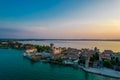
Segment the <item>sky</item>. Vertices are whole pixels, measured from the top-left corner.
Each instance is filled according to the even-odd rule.
[[[0,38],[27,38],[46,39],[120,39],[120,0],[0,0]]]

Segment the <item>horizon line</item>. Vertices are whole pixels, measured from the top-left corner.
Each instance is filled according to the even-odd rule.
[[[43,39],[37,38],[0,38],[0,42],[2,40],[18,40],[23,41],[27,40],[28,41],[33,40],[37,41],[44,40],[62,40],[75,41],[120,41],[120,39],[94,39],[90,38],[86,39],[82,38],[84,39],[80,38],[82,39],[61,39],[63,38],[59,39],[51,38],[52,39],[47,39],[41,38]]]

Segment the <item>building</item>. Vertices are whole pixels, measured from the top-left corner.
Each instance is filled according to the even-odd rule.
[[[35,47],[31,47],[31,48],[25,50],[24,54],[23,55],[23,56],[27,56],[27,57],[31,58],[31,56],[35,55],[37,53],[37,49]]]
[[[104,50],[104,51],[101,55],[102,58],[105,59],[111,60],[111,56],[115,53],[111,50]]]
[[[50,44],[51,49],[51,53],[55,54],[59,54],[60,53],[64,50],[66,50],[66,48],[60,48],[62,47],[56,48],[53,43]]]
[[[94,53],[99,53],[99,50],[96,46],[94,49]]]
[[[6,45],[10,44],[6,41],[1,42],[2,45]]]
[[[27,50],[24,52],[31,54],[29,53],[33,54],[31,53],[37,53],[37,49],[33,47],[29,49],[25,49]]]
[[[93,65],[94,64],[94,65],[97,65],[98,64],[98,61],[95,62],[92,62],[90,60],[91,57],[93,57],[94,54],[98,53],[98,54],[101,53],[99,52],[99,49],[97,49],[97,47],[94,48],[94,50],[90,50],[90,49],[83,49],[81,50],[81,54],[80,54],[80,60],[84,60],[85,61],[85,65],[84,66],[85,66],[85,68],[89,68],[89,67],[91,64]],[[94,63],[92,64],[92,63]],[[97,62],[97,63],[96,62]]]

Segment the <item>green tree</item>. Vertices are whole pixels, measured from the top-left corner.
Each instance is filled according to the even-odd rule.
[[[104,60],[103,63],[104,66],[108,68],[111,68],[111,64],[109,60]]]

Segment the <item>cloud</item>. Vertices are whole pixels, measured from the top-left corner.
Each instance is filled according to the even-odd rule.
[[[20,37],[21,34],[22,36],[24,31],[22,30],[9,28],[0,28],[0,38],[13,38]]]
[[[24,23],[14,23],[4,24],[0,26],[0,37],[9,37],[26,38],[111,38],[119,38],[120,30],[120,19],[102,19],[84,19],[72,18],[66,19],[60,19],[52,20],[44,22],[37,21]]]
[[[33,26],[23,26],[25,27],[21,26],[23,27],[18,27],[14,28],[16,27],[12,28],[13,27],[9,28],[11,27],[7,28],[9,27],[3,27],[5,28],[1,27],[0,30],[0,38],[35,38],[44,37],[44,35],[46,32],[47,28],[43,27]]]

